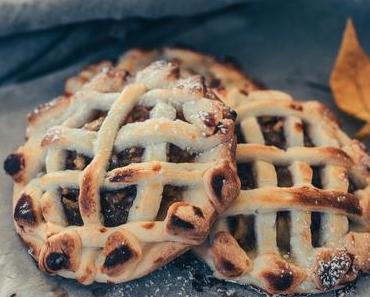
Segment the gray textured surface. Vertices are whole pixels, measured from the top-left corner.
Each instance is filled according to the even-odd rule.
[[[157,21],[149,21],[134,19],[119,21],[104,21],[76,24],[38,32],[17,35],[0,39],[0,109],[0,160],[22,143],[24,135],[24,120],[26,113],[39,103],[44,102],[61,93],[64,79],[77,71],[82,65],[104,58],[114,58],[122,51],[133,46],[159,46],[167,44],[182,43],[215,54],[235,57],[251,75],[272,88],[278,88],[293,93],[296,97],[304,99],[316,98],[332,106],[342,121],[345,130],[351,134],[360,127],[360,123],[335,109],[328,85],[328,78],[339,44],[346,17],[352,15],[364,47],[370,54],[370,2],[333,0],[321,1],[300,1],[259,1],[231,7],[224,10],[189,18],[167,18]],[[14,233],[11,221],[11,180],[0,170],[0,187],[2,203],[0,209],[0,297],[17,293],[17,297],[40,296],[52,296],[65,292],[71,297],[86,296],[259,296],[254,291],[235,285],[214,283],[200,274],[204,267],[198,263],[193,265],[181,260],[141,280],[124,285],[110,286],[96,285],[85,289],[74,282],[46,276],[37,270]],[[349,296],[369,296],[369,278],[362,278],[354,290],[350,290]],[[337,292],[327,296],[340,296]],[[198,287],[203,288],[203,292],[196,291]]]

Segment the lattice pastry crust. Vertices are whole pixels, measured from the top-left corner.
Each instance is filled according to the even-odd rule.
[[[27,142],[7,158],[4,164],[5,169],[14,179],[14,222],[18,233],[30,249],[30,253],[42,270],[69,278],[74,278],[85,285],[94,282],[123,282],[142,276],[163,265],[195,244],[199,244],[204,240],[217,213],[222,213],[239,194],[240,184],[236,174],[234,161],[235,147],[234,124],[236,114],[218,100],[206,98],[210,92],[205,86],[200,76],[191,76],[180,80],[178,66],[160,60],[152,64],[132,77],[123,69],[108,69],[96,76],[73,95],[65,96],[37,109],[28,117]]]
[[[278,91],[254,91],[246,98],[247,104],[236,106],[238,139],[237,154],[238,173],[241,180],[241,193],[229,209],[220,216],[214,226],[207,241],[196,251],[209,265],[214,271],[216,277],[262,288],[272,294],[282,293],[286,294],[318,292],[338,287],[356,279],[360,272],[370,272],[370,159],[361,143],[350,139],[340,129],[331,113],[320,103],[313,101],[304,103],[295,101],[288,95]]]
[[[240,70],[238,65],[233,61],[229,59],[217,59],[209,55],[188,49],[180,48],[171,48],[167,48],[152,50],[134,49],[130,50],[123,54],[117,63],[116,68],[127,71],[133,75],[138,71],[146,67],[154,61],[161,60],[165,60],[173,63],[179,66],[180,73],[180,77],[184,78],[197,74],[202,75],[205,79],[205,83],[210,90],[225,102],[231,106],[237,106],[244,100],[246,95],[251,91],[261,89],[260,85],[253,81]],[[83,69],[80,74],[67,80],[65,88],[65,95],[73,94],[104,68],[113,65],[108,61],[103,61],[94,65],[88,66]]]

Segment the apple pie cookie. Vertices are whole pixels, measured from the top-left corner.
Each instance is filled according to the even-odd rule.
[[[241,182],[241,193],[228,210],[220,215],[212,230],[208,239],[196,252],[208,263],[215,273],[216,277],[244,284],[250,284],[261,288],[272,294],[286,294],[320,292],[338,287],[355,280],[360,273],[370,271],[370,159],[361,143],[351,139],[341,131],[331,113],[322,105],[316,101],[303,102],[294,101],[289,95],[275,91],[256,91],[250,93],[247,99],[248,103],[237,107],[237,126],[238,142],[236,155],[238,172]]]
[[[211,95],[200,76],[189,76],[183,79],[179,78],[179,67],[171,63],[158,60],[132,77],[123,69],[107,69],[95,76],[75,93],[60,98],[35,110],[28,116],[27,141],[16,152],[8,156],[4,164],[5,171],[14,178],[13,217],[17,232],[29,248],[30,253],[41,270],[69,278],[74,278],[85,285],[94,281],[116,283],[138,278],[158,268],[196,244],[201,243],[206,237],[216,215],[222,213],[239,194],[240,185],[234,162],[235,146],[234,125],[236,113]]]

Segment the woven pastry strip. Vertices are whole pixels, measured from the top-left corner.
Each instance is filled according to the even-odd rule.
[[[237,155],[238,171],[242,186],[241,194],[228,210],[221,215],[214,226],[209,240],[196,251],[210,266],[215,272],[216,277],[231,280],[243,284],[250,284],[260,287],[273,294],[282,293],[286,294],[316,292],[334,288],[354,280],[360,271],[370,272],[370,203],[369,172],[370,160],[363,147],[358,141],[350,140],[338,127],[329,111],[317,102],[298,103],[284,93],[273,91],[257,91],[249,94],[248,103],[237,107],[238,137]]]
[[[28,246],[32,255],[42,270],[77,280],[85,285],[94,282],[122,282],[142,276],[163,265],[195,244],[201,243],[207,235],[217,213],[222,213],[239,193],[239,185],[233,160],[235,151],[234,130],[235,113],[219,101],[205,97],[208,92],[200,77],[194,76],[179,80],[177,66],[157,61],[138,73],[129,83],[127,71],[116,69],[107,70],[97,76],[73,96],[64,97],[32,113],[29,118],[28,141],[7,159],[5,166],[16,181],[14,189],[14,218],[17,231]],[[18,170],[9,170],[17,164],[22,164]]]

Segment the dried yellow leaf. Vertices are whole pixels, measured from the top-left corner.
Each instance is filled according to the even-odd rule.
[[[363,138],[369,135],[370,135],[370,122],[366,122],[368,123],[366,124],[356,133],[356,137],[359,138]]]
[[[361,48],[351,19],[348,19],[342,42],[336,61],[335,66],[331,74],[330,85],[334,95],[337,106],[344,111],[357,117],[358,118],[368,122],[370,121],[370,61],[364,50]],[[366,128],[361,134],[362,135],[368,134],[370,128]]]

